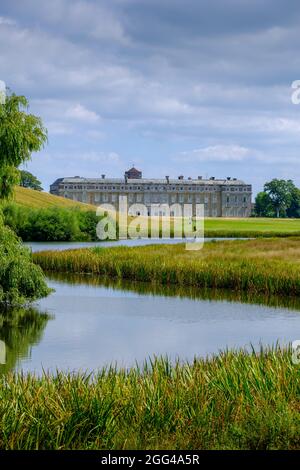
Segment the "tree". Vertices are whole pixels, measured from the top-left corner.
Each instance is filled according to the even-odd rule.
[[[23,96],[18,96],[13,93],[7,96],[5,102],[0,105],[0,198],[7,198],[12,194],[13,186],[19,182],[19,172],[18,167],[23,163],[31,159],[31,153],[41,150],[47,140],[47,131],[44,127],[40,118],[31,114],[27,113],[28,107],[28,100]]]
[[[293,188],[291,202],[286,212],[287,216],[293,218],[300,218],[300,190],[296,187]]]
[[[27,171],[21,169],[20,174],[20,186],[25,187],[23,188],[28,188],[39,191],[43,191],[43,189],[41,185],[41,182],[31,173]]]
[[[18,182],[19,176],[18,166],[30,159],[32,151],[39,151],[47,139],[47,133],[40,118],[26,113],[28,103],[25,97],[12,94],[7,97],[4,103],[0,103],[0,198],[7,198],[11,195],[14,185]],[[20,241],[12,230],[4,226],[2,214],[0,212],[0,302],[10,304],[22,304],[48,295],[50,291],[46,284],[42,270],[32,262],[32,257],[30,251],[22,245]]]
[[[286,181],[284,180],[273,179],[272,181],[268,182],[264,185],[264,190],[269,196],[276,213],[276,216],[279,217],[281,210],[285,214],[287,209],[291,203],[292,199],[292,194],[295,188],[295,186],[291,179]]]
[[[275,214],[271,199],[269,195],[265,192],[261,192],[257,194],[255,201],[255,215],[259,216],[260,217],[274,217]]]

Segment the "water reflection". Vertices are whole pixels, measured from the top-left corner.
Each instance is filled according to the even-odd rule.
[[[237,292],[226,289],[198,288],[191,286],[165,285],[158,283],[145,283],[138,281],[130,281],[122,279],[114,279],[103,276],[97,276],[88,274],[62,273],[46,272],[47,276],[50,280],[65,282],[71,285],[77,285],[100,286],[117,291],[126,291],[156,296],[174,297],[204,300],[223,301],[263,305],[271,307],[285,308],[293,310],[300,310],[300,297],[286,297],[271,295],[256,294],[244,292]]]
[[[228,348],[268,346],[278,342],[282,345],[297,339],[300,328],[300,300],[296,298],[264,297],[211,289],[201,289],[117,280],[86,275],[48,273],[48,283],[56,292],[36,303],[34,308],[8,310],[0,309],[0,373],[16,370],[41,374],[44,370],[55,373],[56,369],[73,371],[97,369],[110,364],[116,364],[121,367],[129,367],[156,355],[168,355],[170,359],[192,360],[196,356],[205,356]],[[53,315],[54,321],[49,322],[49,314]]]
[[[32,346],[38,344],[41,340],[48,321],[51,317],[49,314],[40,312],[36,309],[31,307],[25,308],[20,307],[16,308],[9,308],[4,306],[0,306],[0,374],[6,373],[14,369],[21,360],[30,356]]]

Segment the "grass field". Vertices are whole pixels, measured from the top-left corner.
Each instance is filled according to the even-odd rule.
[[[300,236],[300,219],[281,219],[259,218],[206,218],[204,222],[206,237],[253,237],[262,236],[266,237],[279,236]],[[54,207],[71,208],[78,207],[84,210],[96,210],[96,206],[75,202],[65,198],[51,195],[45,192],[40,192],[20,187],[15,187],[14,201],[19,205],[34,208],[41,208]],[[129,217],[129,223],[133,218]]]
[[[20,205],[32,208],[47,208],[51,207],[72,208],[76,207],[80,208],[84,210],[95,210],[95,206],[78,202],[74,202],[68,199],[61,197],[55,196],[45,192],[41,192],[21,187],[15,187],[14,198],[13,197],[14,202]]]
[[[93,377],[87,374],[70,374],[58,373],[54,376],[45,375],[41,378],[22,374],[3,376],[0,380],[0,449],[215,449],[300,449],[300,416],[299,412],[300,384],[299,366],[292,364],[291,350],[281,350],[277,348],[248,354],[242,351],[225,352],[206,360],[197,359],[190,364],[172,364],[166,359],[155,359],[141,368],[135,367],[128,371],[109,368],[103,370]]]
[[[42,252],[33,254],[33,258],[44,270],[60,272],[86,273],[145,282],[155,282],[165,285],[191,286],[205,288],[217,288],[248,292],[255,294],[300,296],[300,239],[290,237],[277,239],[270,238],[251,240],[238,240],[206,243],[201,251],[187,251],[184,244],[172,245],[153,245],[141,247],[127,247],[99,248],[75,250]]]
[[[237,219],[233,218],[209,218],[205,219],[205,230],[206,236],[214,236],[215,233],[220,234],[223,236],[234,236],[235,233],[238,236],[245,234],[245,236],[252,236],[262,235],[260,236],[300,235],[300,219],[290,219],[256,218],[241,218]]]

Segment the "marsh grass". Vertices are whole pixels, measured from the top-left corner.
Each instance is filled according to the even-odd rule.
[[[300,238],[285,238],[283,239],[266,239],[226,241],[205,244],[202,250],[196,251],[187,251],[184,244],[172,245],[153,245],[141,247],[123,247],[71,250],[60,252],[51,251],[35,253],[33,257],[35,262],[48,271],[78,273],[84,273],[138,281],[157,283],[164,285],[193,286],[198,288],[229,289],[236,292],[246,292],[254,294],[300,296]]]
[[[119,370],[113,367],[104,369],[94,375],[84,374],[73,374],[58,372],[55,376],[45,375],[41,377],[19,374],[0,378],[0,449],[296,449],[300,447],[300,417],[299,413],[300,381],[299,367],[292,364],[290,350],[277,347],[259,352],[227,351],[206,359],[196,359],[191,363],[176,363],[172,365],[167,358],[156,358],[149,360],[141,367],[136,366],[129,370]]]

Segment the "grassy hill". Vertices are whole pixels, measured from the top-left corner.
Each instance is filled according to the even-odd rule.
[[[300,219],[283,219],[261,218],[205,218],[205,235],[208,237],[236,237],[278,236],[300,235]],[[15,187],[14,201],[19,205],[31,208],[48,208],[52,207],[69,208],[79,208],[83,210],[96,210],[95,206],[74,201],[61,197],[20,187]],[[130,216],[129,221],[133,218]]]
[[[76,207],[85,210],[95,210],[95,206],[72,201],[63,197],[55,196],[45,192],[41,192],[21,187],[15,187],[14,200],[17,204],[28,207],[33,208],[47,208],[51,207],[72,208]]]

